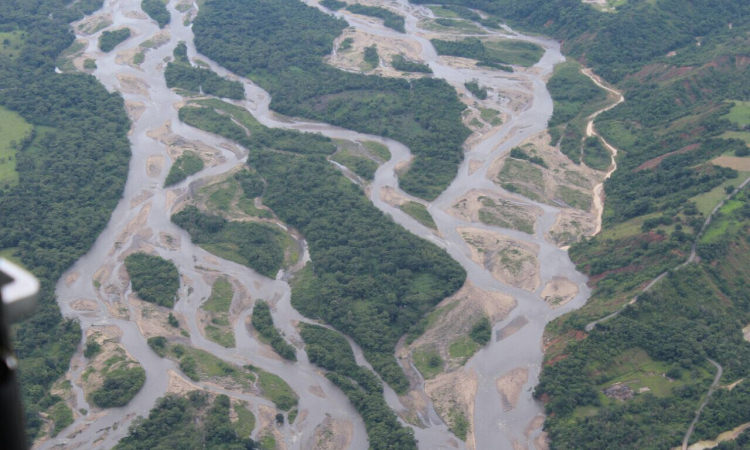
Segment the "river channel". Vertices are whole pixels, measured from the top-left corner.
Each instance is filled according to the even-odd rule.
[[[427,205],[440,231],[438,235],[380,197],[381,188],[390,187],[404,197],[412,198],[399,189],[394,168],[411,157],[409,149],[399,142],[319,123],[283,120],[269,111],[270,95],[248,80],[238,77],[196,52],[191,27],[183,24],[184,14],[176,9],[177,1],[171,0],[168,6],[171,16],[169,43],[147,52],[140,68],[116,63],[116,53],[136,48],[160,31],[156,23],[139,13],[141,0],[106,0],[102,13],[112,14],[112,25],[94,34],[76,36],[87,41],[86,56],[98,63],[94,75],[111,91],[120,91],[126,101],[144,103],[144,112],[135,119],[130,137],[133,155],[123,197],[93,248],[70,269],[57,285],[58,301],[65,316],[78,319],[83,329],[110,324],[122,329],[121,346],[146,369],[146,385],[127,406],[83,415],[57,437],[38,446],[42,448],[110,448],[127,433],[128,426],[137,415],[146,416],[158,398],[166,394],[170,371],[181,373],[175,362],[158,357],[148,346],[136,323],[111,312],[113,303],[126,305],[130,290],[123,278],[123,258],[131,249],[146,244],[163,257],[175,262],[184,282],[175,309],[187,319],[191,345],[236,365],[252,364],[282,377],[300,396],[299,407],[308,416],[281,429],[286,449],[309,449],[317,426],[328,416],[354,425],[349,449],[367,449],[367,437],[364,424],[346,397],[310,364],[303,350],[298,352],[299,362],[293,363],[270,357],[244,326],[251,307],[242,313],[235,326],[236,348],[227,349],[202,337],[195,314],[212,289],[204,278],[206,268],[238,280],[253,299],[275,299],[274,321],[289,339],[299,338],[293,322],[307,320],[291,307],[287,273],[280,272],[275,280],[264,277],[244,266],[215,257],[191,242],[188,234],[170,221],[171,208],[207,180],[243,164],[247,153],[227,150],[227,140],[180,123],[176,106],[185,100],[165,85],[164,63],[181,40],[187,44],[188,56],[206,61],[216,73],[244,82],[247,100],[233,103],[244,107],[264,125],[320,133],[336,139],[378,141],[388,146],[393,157],[379,168],[369,190],[372,203],[409,231],[440,246],[466,269],[470,282],[484,290],[502,292],[517,299],[517,307],[493,329],[497,331],[521,317],[528,323],[506,339],[494,339],[467,362],[467,369],[477,372],[479,382],[474,409],[476,449],[513,449],[514,440],[530,450],[542,428],[526,429],[544,411],[541,403],[533,399],[530,391],[537,383],[543,357],[541,342],[545,325],[554,318],[584,304],[590,293],[586,276],[576,271],[566,252],[545,239],[560,209],[530,200],[525,202],[544,210],[533,235],[457,219],[445,211],[471,189],[504,192],[486,176],[492,162],[513,147],[545,129],[552,112],[552,100],[544,84],[556,64],[564,60],[558,43],[505,30],[485,30],[487,34],[533,42],[545,48],[545,54],[532,70],[509,73],[491,69],[457,68],[444,64],[428,40],[419,35],[419,19],[432,16],[429,9],[402,1],[388,3],[406,17],[406,35],[350,15],[331,12],[309,0],[310,5],[347,19],[352,27],[376,35],[411,39],[420,44],[422,58],[436,74],[461,90],[465,81],[475,79],[492,90],[498,109],[510,116],[503,125],[468,149],[454,181],[436,200]],[[488,270],[472,261],[470,250],[457,229],[468,225],[538,245],[541,285],[534,293],[513,287],[494,279]],[[169,188],[162,187],[171,162],[165,146],[147,134],[169,122],[172,133],[191,141],[199,141],[221,152],[224,160]],[[430,407],[425,428],[413,427],[420,449],[464,448]],[[515,408],[505,411],[494,379],[518,367],[529,369],[529,378]],[[553,310],[540,296],[542,287],[556,276],[567,278],[578,286],[579,294],[564,306]],[[96,46],[101,32],[127,26],[133,31],[131,38],[107,55]],[[501,101],[505,90],[522,91],[532,99],[521,111],[513,111]],[[206,389],[250,402],[255,407],[272,404],[266,399],[201,385]],[[125,89],[118,75],[133,76],[145,82],[146,92]],[[150,157],[163,157],[166,162],[160,175],[149,174],[147,168]],[[96,300],[98,311],[76,311],[71,305],[79,299]],[[159,244],[160,232],[179,237],[179,248],[171,249]],[[394,410],[404,409],[394,392],[386,388],[386,400]],[[90,410],[80,387],[73,383],[78,408]],[[105,276],[98,288],[92,282],[92,276],[105,267]],[[69,377],[78,381],[84,365],[78,364]],[[69,274],[81,275],[73,282],[65,282]],[[313,386],[319,386],[325,395],[311,393]],[[361,363],[361,351],[354,347]],[[136,314],[129,305],[131,318]],[[470,172],[469,159],[475,165]],[[148,216],[139,222],[139,214]]]

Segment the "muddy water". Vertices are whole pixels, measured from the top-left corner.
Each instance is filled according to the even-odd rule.
[[[306,419],[282,428],[286,448],[307,448],[316,427],[327,415],[354,423],[354,434],[349,448],[359,450],[367,447],[364,425],[344,395],[316,371],[302,351],[296,364],[264,356],[261,345],[245,330],[244,321],[251,311],[244,311],[235,328],[237,349],[226,349],[201,337],[195,317],[198,306],[210,293],[210,287],[203,279],[203,266],[238,279],[252,297],[276,301],[275,321],[288,337],[298,337],[291,322],[305,320],[290,306],[290,289],[284,272],[272,281],[243,266],[214,257],[191,243],[188,235],[169,221],[168,193],[181,198],[203,180],[228,171],[244,161],[244,157],[223,149],[224,162],[209,168],[166,190],[161,186],[170,166],[165,147],[146,134],[169,121],[174,134],[218,148],[227,141],[179,123],[175,105],[184,100],[165,86],[163,63],[180,40],[187,43],[189,57],[197,56],[190,27],[183,26],[183,14],[175,10],[175,0],[168,5],[172,16],[170,43],[148,52],[140,70],[115,63],[115,53],[135,48],[159,31],[153,22],[126,13],[140,10],[140,0],[107,0],[103,11],[113,14],[113,28],[129,26],[135,35],[111,54],[103,54],[95,48],[100,32],[88,37],[87,57],[97,60],[96,77],[111,91],[121,91],[125,100],[143,102],[146,110],[134,123],[131,138],[133,156],[124,195],[105,230],[90,251],[70,269],[82,276],[68,287],[62,280],[56,289],[64,315],[80,319],[83,330],[100,325],[116,325],[123,331],[122,346],[147,369],[146,385],[127,406],[80,418],[55,440],[41,445],[47,449],[58,443],[70,448],[109,448],[126,433],[127,426],[136,415],[147,415],[157,398],[165,394],[168,382],[167,370],[179,371],[175,364],[152,353],[134,322],[113,316],[108,307],[124,300],[130,292],[121,275],[124,255],[135,247],[149,245],[163,257],[173,260],[187,280],[175,309],[188,319],[191,344],[238,365],[251,363],[283,377],[300,396],[300,409],[310,412]],[[407,147],[393,140],[366,135],[319,123],[280,120],[269,111],[270,95],[243,78],[248,101],[234,102],[247,108],[263,125],[319,132],[334,138],[375,140],[387,145],[394,156],[377,171],[370,196],[373,203],[406,229],[442,247],[467,270],[469,279],[481,289],[502,291],[518,299],[518,307],[494,329],[499,330],[515,319],[524,318],[528,323],[514,335],[493,342],[478,353],[466,364],[478,374],[479,384],[475,409],[476,449],[511,449],[513,440],[524,444],[542,430],[524,433],[532,419],[542,412],[542,406],[533,400],[529,389],[537,383],[542,356],[541,337],[545,326],[551,319],[583,304],[589,294],[585,277],[576,271],[566,253],[543,239],[559,212],[555,207],[528,201],[544,210],[535,235],[476,224],[471,225],[540,245],[541,287],[554,276],[565,276],[578,285],[580,293],[573,301],[554,311],[535,293],[508,286],[494,279],[487,270],[471,261],[468,247],[455,229],[469,224],[446,214],[445,210],[470,189],[502,190],[485,177],[491,161],[528,137],[543,130],[552,112],[552,101],[543,83],[555,64],[563,60],[556,42],[518,35],[510,30],[489,33],[537,43],[547,50],[535,69],[512,74],[484,69],[459,69],[443,64],[428,40],[418,35],[418,18],[429,16],[429,10],[401,1],[396,5],[406,17],[407,37],[420,43],[423,57],[437,75],[463,91],[463,82],[473,79],[492,89],[491,100],[496,108],[511,115],[509,121],[468,151],[452,185],[428,207],[441,233],[440,238],[409,216],[380,200],[379,191],[386,186],[398,189],[394,166],[412,157]],[[494,380],[517,367],[530,368],[529,380],[515,409],[504,412]],[[414,428],[421,449],[462,448],[431,408],[429,417],[424,418],[427,428]],[[404,38],[403,34],[345,15],[352,26],[374,34]],[[117,75],[132,75],[148,83],[147,93],[133,94],[118,81]],[[510,108],[502,94],[509,91],[524,93],[533,100],[518,113]],[[146,170],[148,157],[161,155],[167,162],[160,176],[150,177]],[[74,311],[70,303],[81,298],[98,300],[98,313]],[[173,252],[158,244],[161,231],[180,237],[181,247]],[[146,222],[123,236],[123,232],[148,202],[152,206]],[[96,289],[91,281],[94,272],[108,266],[111,274]],[[386,388],[386,399],[394,411],[404,409],[393,391]],[[258,406],[270,403],[262,398],[225,392]],[[153,194],[150,199],[132,208],[130,203],[144,191]],[[82,392],[74,383],[79,408],[89,409]],[[218,74],[238,78],[201,55]],[[469,175],[468,160],[482,161],[482,168]],[[313,385],[323,388],[325,399],[309,393]],[[359,363],[366,364],[358,347],[354,346]],[[82,369],[70,372],[76,381]],[[84,430],[67,439],[78,427]]]

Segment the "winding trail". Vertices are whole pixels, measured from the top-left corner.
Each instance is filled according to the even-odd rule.
[[[510,119],[468,149],[454,181],[428,208],[440,231],[439,236],[379,197],[385,186],[408,198],[413,198],[399,189],[394,167],[412,158],[408,147],[394,140],[303,120],[281,120],[269,110],[270,95],[247,79],[241,78],[196,52],[191,28],[183,23],[185,13],[176,10],[177,0],[168,3],[171,19],[169,43],[148,52],[139,68],[115,62],[116,53],[134,49],[160,31],[154,22],[139,14],[141,0],[107,0],[101,12],[111,14],[114,24],[92,35],[76,36],[87,41],[86,56],[98,62],[94,74],[109,90],[121,92],[126,101],[144,103],[144,113],[134,121],[130,138],[133,151],[125,192],[107,227],[90,251],[63,276],[57,286],[58,301],[65,316],[79,319],[84,332],[94,326],[115,325],[124,332],[120,343],[147,372],[146,384],[127,406],[82,414],[56,438],[41,444],[38,448],[110,448],[127,433],[128,426],[137,415],[146,416],[168,387],[168,371],[181,372],[174,362],[158,357],[148,346],[135,321],[135,309],[127,300],[131,293],[123,266],[124,256],[137,249],[148,249],[176,263],[183,280],[175,310],[187,319],[190,335],[186,342],[234,365],[252,364],[282,377],[300,396],[299,409],[308,413],[306,418],[280,428],[285,449],[311,449],[316,427],[328,416],[354,425],[348,449],[357,450],[368,448],[364,424],[346,397],[311,365],[303,349],[299,351],[297,364],[274,358],[244,327],[251,308],[242,311],[234,327],[237,348],[227,349],[202,337],[195,314],[211,290],[206,273],[219,272],[240,283],[253,299],[262,298],[275,304],[274,321],[291,342],[300,339],[294,323],[306,320],[290,304],[289,276],[309,258],[304,241],[301,262],[270,280],[243,266],[218,258],[192,243],[188,234],[170,222],[171,210],[209,179],[228,172],[246,161],[246,150],[228,151],[229,141],[185,125],[177,118],[177,109],[185,99],[165,86],[164,63],[180,40],[186,42],[189,59],[199,56],[217,73],[243,82],[247,100],[232,102],[247,109],[263,126],[321,133],[332,138],[376,141],[388,146],[393,157],[377,170],[369,195],[373,204],[409,231],[442,247],[467,270],[467,279],[480,289],[502,292],[515,298],[519,304],[508,317],[494,326],[495,332],[520,317],[528,324],[507,339],[495,340],[475,354],[465,367],[477,374],[479,382],[474,407],[474,448],[512,450],[522,441],[528,449],[541,432],[541,426],[529,427],[543,411],[542,404],[532,398],[531,389],[538,381],[543,355],[540,343],[547,322],[584,304],[590,295],[586,276],[577,271],[566,252],[545,239],[561,208],[528,200],[524,201],[543,210],[534,235],[458,220],[446,211],[470,189],[508,194],[486,177],[492,162],[528,138],[544,131],[552,112],[552,101],[545,83],[556,64],[564,60],[557,42],[519,34],[507,28],[503,31],[485,30],[488,35],[536,43],[545,49],[544,56],[533,68],[510,73],[483,68],[455,68],[445,63],[419,28],[419,19],[432,16],[429,9],[400,0],[393,5],[406,19],[406,35],[345,13],[333,13],[311,0],[307,4],[346,19],[352,27],[374,35],[412,39],[421,45],[421,58],[432,68],[435,76],[444,79],[464,93],[464,82],[475,79],[492,90],[487,104],[510,115]],[[497,281],[488,270],[472,261],[470,248],[456,229],[467,225],[539,245],[541,285],[534,293]],[[222,160],[172,187],[161,187],[171,164],[165,146],[147,135],[167,122],[174,134],[189,141],[199,141],[221,152]],[[421,449],[462,449],[467,447],[455,438],[428,402],[428,416],[422,418],[426,427],[412,427]],[[515,408],[505,411],[494,380],[517,367],[529,368],[529,379]],[[539,296],[544,285],[557,276],[567,278],[578,286],[579,294],[567,304],[554,310]],[[132,37],[109,54],[102,54],[95,45],[102,32],[124,26],[132,28]],[[91,410],[78,383],[85,364],[80,364],[69,372],[79,408]],[[253,412],[269,402],[261,397],[224,390],[227,395],[252,403]],[[160,156],[167,162],[161,174],[150,175],[146,169],[149,157]],[[385,400],[398,413],[405,409],[396,393],[385,385]],[[76,311],[71,305],[78,299],[96,300],[97,312]],[[516,111],[508,105],[508,91],[530,100]],[[161,232],[179,238],[179,248],[172,249],[159,242]],[[123,74],[145,82],[144,90],[132,90],[122,79]],[[361,350],[351,341],[358,363],[367,365]],[[102,269],[101,286],[93,286],[92,276]],[[69,284],[64,281],[71,274],[81,275]],[[469,160],[482,165],[470,172]],[[422,384],[415,389],[426,399]],[[319,387],[325,397],[311,393]]]
[[[708,361],[717,368],[717,373],[707,393],[705,398],[696,412],[695,416],[688,429],[682,443],[682,450],[687,450],[689,440],[694,430],[694,428],[700,418],[702,411],[708,402],[716,387],[723,373],[723,367],[712,359],[708,358]]]

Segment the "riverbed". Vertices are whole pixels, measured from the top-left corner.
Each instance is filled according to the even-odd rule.
[[[269,356],[244,326],[251,309],[242,312],[235,326],[236,348],[227,349],[202,337],[196,321],[196,311],[212,289],[203,279],[207,269],[236,279],[253,299],[274,299],[274,321],[289,339],[299,338],[293,322],[306,321],[290,304],[289,273],[280,272],[275,279],[266,278],[244,266],[218,258],[192,243],[188,234],[170,221],[172,207],[191,195],[201,183],[245,163],[245,151],[231,152],[226,140],[180,123],[176,113],[183,98],[166,87],[163,64],[180,41],[187,43],[188,57],[204,60],[215,72],[244,82],[247,100],[238,102],[264,125],[320,133],[332,138],[377,141],[388,146],[393,157],[379,168],[369,190],[372,203],[409,231],[440,246],[466,269],[469,281],[483,290],[501,292],[517,299],[517,307],[493,328],[495,332],[522,317],[527,324],[503,340],[494,339],[467,362],[466,369],[477,373],[478,385],[474,408],[474,447],[478,449],[514,449],[514,442],[531,449],[542,430],[537,419],[543,412],[542,404],[532,398],[531,389],[537,384],[543,358],[542,335],[548,321],[584,304],[590,293],[585,275],[577,272],[567,253],[545,238],[561,209],[527,199],[526,203],[542,209],[534,235],[463,221],[448,214],[447,210],[472,188],[501,193],[505,191],[486,177],[493,161],[528,138],[544,130],[552,113],[552,100],[544,84],[556,64],[564,60],[558,43],[505,30],[483,30],[489,34],[536,43],[546,51],[534,68],[510,73],[482,68],[453,67],[440,58],[419,28],[419,19],[432,15],[428,9],[401,1],[389,4],[406,17],[406,37],[420,43],[422,60],[440,77],[462,90],[464,82],[474,79],[492,89],[498,108],[510,119],[468,148],[455,180],[428,208],[439,230],[437,234],[379,197],[382,189],[388,187],[407,198],[412,198],[399,189],[395,168],[412,157],[407,147],[393,140],[302,120],[282,120],[269,110],[271,96],[249,80],[237,77],[194,50],[192,29],[183,23],[184,14],[176,9],[177,1],[173,0],[168,5],[172,18],[168,43],[147,52],[140,67],[116,63],[116,54],[136,48],[160,31],[155,22],[132,11],[140,11],[140,0],[106,0],[102,13],[111,14],[113,24],[95,34],[77,36],[87,41],[86,56],[98,63],[94,75],[111,91],[120,91],[126,101],[144,103],[143,113],[134,120],[130,138],[133,154],[123,197],[93,248],[64,275],[57,287],[58,301],[65,316],[80,319],[82,329],[112,324],[123,331],[121,346],[146,369],[146,385],[127,406],[80,416],[56,438],[42,444],[39,448],[110,448],[127,433],[127,427],[137,415],[145,416],[168,388],[168,371],[181,372],[174,362],[158,357],[148,346],[135,321],[134,307],[126,301],[131,293],[123,272],[123,258],[135,249],[148,248],[175,263],[184,279],[175,311],[187,319],[191,345],[236,365],[252,364],[282,377],[300,396],[299,407],[308,416],[280,429],[285,449],[309,449],[317,426],[328,416],[354,426],[349,449],[358,450],[368,448],[365,426],[346,397],[310,364],[303,350],[298,352],[298,362],[292,363]],[[541,285],[533,292],[511,286],[494,279],[489,271],[472,260],[470,249],[456,228],[473,226],[538,245]],[[198,141],[220,151],[224,160],[167,189],[162,185],[171,164],[165,145],[148,136],[149,132],[169,122],[172,133],[190,141]],[[413,427],[421,449],[464,448],[430,407],[424,428]],[[529,377],[514,408],[505,410],[494,380],[518,368],[528,369]],[[543,287],[555,277],[566,277],[579,287],[575,299],[554,310],[540,296]],[[109,55],[98,51],[97,42],[101,32],[127,26],[134,35]],[[404,39],[404,35],[352,15],[337,13],[348,20],[350,25],[367,33]],[[267,399],[200,385],[204,389],[250,402],[257,416],[259,406],[271,405]],[[520,111],[509,108],[503,99],[503,91],[524,92],[531,100]],[[90,409],[77,382],[83,370],[82,364],[70,372],[78,408]],[[83,299],[97,301],[98,311],[73,310],[72,302]],[[156,156],[164,157],[165,165],[159,174],[148,173],[148,160]],[[129,90],[122,81],[124,75],[142,80],[146,90]],[[404,409],[394,391],[386,389],[386,400],[395,411]],[[176,250],[160,243],[161,232],[180,238]],[[150,209],[144,222],[131,225],[147,205]],[[103,267],[105,276],[95,285],[91,278]],[[63,282],[72,273],[80,274],[74,282]],[[364,364],[360,349],[354,347],[359,361]]]

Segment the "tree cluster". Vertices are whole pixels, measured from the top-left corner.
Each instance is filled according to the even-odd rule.
[[[288,343],[274,325],[272,316],[268,304],[262,300],[258,300],[254,305],[251,323],[253,327],[260,335],[262,339],[269,342],[272,347],[279,355],[288,360],[293,361],[297,361],[296,352],[293,346]]]
[[[125,266],[129,275],[133,290],[142,300],[170,308],[174,305],[180,285],[180,276],[174,263],[161,257],[139,252],[129,255],[125,260]]]
[[[245,98],[244,87],[241,82],[229,80],[220,76],[208,68],[194,67],[190,62],[187,56],[187,50],[184,42],[180,42],[174,50],[174,60],[168,64],[165,70],[165,76],[168,88],[178,88],[197,93],[203,93],[223,98],[228,98],[236,100],[240,100]]]
[[[154,20],[157,22],[160,28],[164,28],[171,20],[171,16],[166,6],[166,2],[162,0],[143,0],[141,4],[141,8],[146,13]]]

